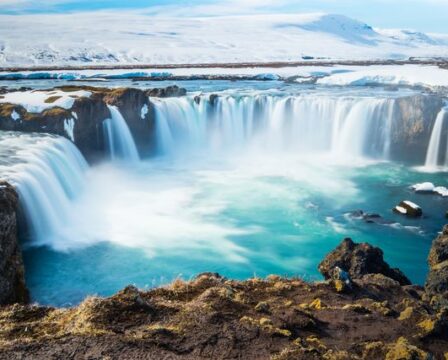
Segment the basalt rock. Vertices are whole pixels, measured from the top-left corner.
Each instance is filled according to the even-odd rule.
[[[433,242],[428,259],[430,270],[426,281],[425,288],[428,295],[432,299],[433,305],[439,308],[445,307],[448,308],[448,225],[445,225],[442,232]]]
[[[143,91],[139,89],[129,88],[121,88],[105,92],[104,100],[107,104],[117,106],[128,125],[133,137],[141,157],[148,157],[154,149],[152,145],[156,142],[153,140],[154,132],[154,118],[153,109],[148,98],[148,95]],[[154,89],[163,91],[170,93],[167,87],[166,89]],[[174,90],[170,91],[174,94]]]
[[[433,95],[429,96],[421,95],[398,98],[394,110],[394,119],[391,131],[391,143],[390,152],[393,159],[412,162],[420,164],[424,163],[427,148],[435,120],[439,112],[444,105],[444,101],[441,97]],[[447,134],[445,130],[442,138],[446,138]]]
[[[17,232],[17,219],[18,197],[12,186],[5,182],[0,181],[0,305],[16,303],[28,303],[29,297],[24,278],[24,267]]]
[[[399,282],[402,286],[410,284],[409,279],[398,269],[391,268],[384,260],[382,250],[367,243],[356,244],[350,239],[346,237],[337,248],[327,255],[323,261],[319,265],[319,270],[326,279],[334,278],[333,273],[337,267],[348,273],[352,279],[358,279],[368,274],[381,274]]]
[[[169,86],[165,88],[156,88],[146,91],[146,95],[152,97],[162,97],[160,98],[172,97],[185,96],[187,92],[186,89],[173,85],[174,86]]]
[[[84,86],[63,86],[55,89],[68,93],[83,90],[90,92],[90,97],[76,97],[72,107],[68,109],[53,107],[38,113],[31,113],[20,105],[5,103],[0,103],[0,130],[28,132],[43,132],[63,136],[74,142],[90,163],[103,158],[107,155],[107,148],[105,142],[103,122],[111,116],[107,105],[112,105],[117,107],[128,125],[136,144],[141,157],[146,157],[153,153],[156,141],[154,127],[155,120],[154,111],[148,96],[168,97],[185,95],[187,90],[174,86],[144,91],[140,89],[128,88],[122,88],[114,89]],[[73,135],[68,130],[69,124],[73,124]],[[51,95],[47,100],[51,101]]]

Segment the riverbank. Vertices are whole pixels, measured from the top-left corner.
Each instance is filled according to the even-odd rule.
[[[446,359],[448,344],[447,292],[440,271],[447,271],[445,256],[447,247],[448,228],[434,243],[430,258],[431,269],[426,288],[410,284],[404,275],[384,262],[381,250],[366,244],[357,244],[347,239],[318,266],[328,281],[309,283],[297,278],[288,279],[273,275],[265,279],[254,278],[244,281],[229,280],[213,273],[205,273],[188,282],[177,280],[168,286],[145,291],[129,286],[110,298],[90,297],[77,307],[66,309],[18,304],[0,309],[0,359],[46,359],[50,358],[93,359],[240,359]]]

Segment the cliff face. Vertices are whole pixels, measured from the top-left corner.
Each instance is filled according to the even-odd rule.
[[[9,304],[19,302],[23,303],[29,300],[28,292],[25,285],[24,274],[24,267],[17,234],[17,224],[16,213],[18,205],[18,197],[14,189],[9,184],[0,181],[0,304]]]
[[[103,129],[103,121],[111,116],[107,105],[117,106],[127,123],[134,138],[141,157],[147,157],[154,153],[155,147],[155,117],[154,110],[149,97],[162,97],[185,96],[186,90],[175,86],[158,89],[143,90],[130,88],[122,88],[114,89],[90,87],[65,86],[56,89],[69,94],[83,89],[91,93],[90,97],[76,98],[71,109],[52,108],[39,113],[29,113],[22,106],[5,103],[0,104],[0,130],[11,130],[29,132],[45,132],[64,136],[74,141],[85,157],[91,162],[104,157],[106,153]],[[394,121],[392,125],[391,144],[391,160],[408,161],[420,164],[424,162],[427,148],[435,120],[444,103],[441,97],[434,95],[415,95],[397,99],[394,111]],[[447,138],[448,134],[448,127],[443,133],[441,138]],[[213,94],[210,97],[212,104],[218,95]],[[68,124],[73,124],[73,134],[70,133]],[[18,114],[20,120],[14,119],[14,114]]]
[[[38,113],[30,113],[23,106],[6,103],[0,104],[0,130],[30,132],[44,132],[63,136],[73,141],[90,163],[104,158],[107,152],[104,137],[103,121],[111,117],[107,105],[117,106],[128,125],[136,143],[140,156],[144,158],[150,156],[154,150],[154,112],[148,96],[161,97],[182,96],[186,93],[185,89],[175,86],[159,89],[144,90],[129,88],[121,88],[115,89],[88,87],[65,86],[56,89],[69,94],[79,90],[85,90],[91,93],[90,97],[76,97],[72,107],[68,109],[54,107]]]
[[[445,102],[440,97],[433,95],[416,95],[397,99],[395,111],[395,117],[396,121],[392,124],[391,149],[392,158],[401,161],[409,161],[415,163],[424,163],[427,149],[436,117],[443,106]]]
[[[438,236],[434,241],[432,245],[428,259],[430,269],[425,286],[426,291],[431,301],[432,305],[440,309],[444,308],[448,309],[448,225],[445,225],[441,235]]]

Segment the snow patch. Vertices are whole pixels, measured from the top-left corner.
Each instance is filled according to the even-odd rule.
[[[20,105],[25,108],[29,112],[38,113],[50,108],[59,107],[66,109],[71,109],[76,98],[81,97],[90,97],[91,92],[82,90],[71,92],[66,92],[58,90],[44,91],[35,90],[33,91],[20,91],[10,92],[3,95],[3,98],[0,99],[0,103],[10,103]]]

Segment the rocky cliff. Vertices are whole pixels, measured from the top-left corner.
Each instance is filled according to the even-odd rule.
[[[127,123],[134,138],[141,157],[148,157],[154,149],[154,112],[148,96],[158,97],[182,96],[186,93],[185,89],[174,86],[158,89],[143,90],[130,88],[108,88],[68,86],[64,86],[53,89],[65,93],[74,98],[73,105],[68,109],[56,106],[37,113],[29,112],[21,105],[6,103],[0,103],[0,130],[31,132],[44,132],[63,136],[73,141],[87,159],[91,162],[104,158],[106,154],[106,148],[103,125],[104,120],[110,118],[110,112],[107,105],[117,106]],[[84,97],[72,95],[80,91],[90,92],[90,97]],[[57,101],[59,96],[49,96],[45,102]],[[66,124],[73,124],[73,133],[71,128]],[[51,95],[51,91],[46,92]]]
[[[174,359],[335,359],[442,360],[448,357],[448,326],[447,307],[434,305],[423,287],[407,284],[407,280],[402,273],[385,263],[381,251],[367,244],[357,244],[345,239],[342,244],[325,258],[320,267],[327,280],[323,282],[308,283],[298,278],[289,279],[273,276],[263,279],[256,278],[243,281],[230,280],[213,273],[206,273],[189,282],[178,280],[168,286],[147,291],[142,291],[130,286],[110,298],[89,298],[75,308],[57,309],[49,307],[14,305],[0,309],[0,359]],[[434,244],[429,263],[444,263],[448,233],[444,233]],[[426,287],[430,292],[446,291],[445,287]]]
[[[186,90],[175,86],[164,88],[143,90],[131,88],[108,88],[68,86],[47,90],[49,97],[44,101],[57,102],[59,96],[50,96],[53,90],[61,92],[75,99],[71,108],[53,107],[39,113],[28,112],[23,106],[7,103],[0,103],[0,130],[11,130],[29,132],[45,132],[64,136],[74,141],[85,157],[91,162],[104,157],[106,153],[106,145],[104,139],[103,121],[111,116],[107,105],[117,106],[127,123],[134,138],[141,157],[147,157],[154,153],[156,143],[154,127],[155,121],[154,109],[151,103],[150,97],[161,97],[182,96],[186,95]],[[438,113],[443,106],[444,102],[440,96],[432,94],[407,96],[397,99],[394,109],[394,121],[392,125],[391,144],[391,160],[408,161],[420,164],[424,162],[429,141],[434,123]],[[90,97],[81,97],[73,95],[81,91],[90,92]],[[210,100],[213,105],[218,95],[212,94]],[[73,133],[66,128],[68,123],[73,125]],[[446,138],[448,134],[448,127],[444,132],[442,138]]]
[[[0,304],[10,304],[18,302],[23,303],[29,301],[28,292],[25,285],[24,274],[24,268],[17,232],[17,219],[16,214],[18,206],[18,197],[12,186],[5,182],[0,182]]]
[[[443,99],[436,95],[415,95],[397,99],[395,110],[395,120],[392,125],[391,148],[392,158],[401,161],[407,161],[415,163],[424,163],[427,149],[436,118],[444,103]],[[444,129],[443,139],[448,135],[448,129]]]

